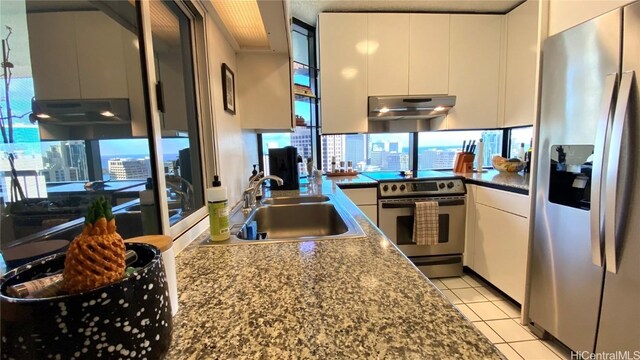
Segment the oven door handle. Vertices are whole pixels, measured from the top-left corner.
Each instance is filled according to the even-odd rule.
[[[381,205],[383,209],[402,208],[415,208],[416,202],[382,202]],[[458,200],[442,200],[438,201],[439,206],[460,206],[465,204],[464,200],[460,199]]]

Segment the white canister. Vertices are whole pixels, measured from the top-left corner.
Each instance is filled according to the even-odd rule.
[[[162,258],[168,286],[172,311],[172,315],[175,316],[179,307],[176,275],[175,254],[172,246],[173,242],[171,236],[161,235],[148,235],[128,239],[124,242],[143,243],[153,245],[157,247],[162,253]]]

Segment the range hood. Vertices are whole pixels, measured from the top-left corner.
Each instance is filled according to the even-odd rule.
[[[128,99],[81,99],[79,100],[34,100],[32,103],[32,110],[34,115],[39,122],[48,124],[66,126],[124,123],[130,123],[129,103]]]
[[[373,96],[368,98],[368,117],[369,133],[376,132],[407,132],[426,131],[431,130],[431,119],[445,116],[455,104],[456,97],[452,95],[423,95],[419,96]]]
[[[76,100],[33,100],[31,120],[38,123],[42,139],[53,140],[79,140],[123,138],[132,136],[130,108],[128,99],[78,99]]]

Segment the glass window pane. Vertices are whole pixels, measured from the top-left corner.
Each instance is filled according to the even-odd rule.
[[[313,131],[311,128],[298,126],[293,133],[268,133],[262,134],[263,147],[262,151],[263,157],[264,171],[266,175],[270,174],[269,169],[269,156],[268,149],[277,148],[281,148],[287,146],[295,146],[299,155],[305,159],[312,157],[313,152],[312,137]]]
[[[45,239],[60,239],[71,240],[81,231],[88,203],[103,195],[113,206],[119,233],[125,238],[142,235],[144,231],[139,203],[140,191],[144,190],[147,177],[151,176],[149,164],[149,143],[137,31],[135,3],[104,3],[98,7],[92,2],[51,2],[17,0],[3,3],[0,21],[0,36],[11,51],[4,54],[13,66],[9,76],[0,78],[0,114],[3,118],[0,142],[0,163],[3,179],[0,183],[0,213],[1,247]],[[159,219],[156,212],[150,218]]]
[[[164,172],[167,188],[168,204],[163,204],[163,211],[169,215],[171,225],[180,221],[204,205],[204,194],[195,92],[190,25],[191,21],[173,1],[150,1],[152,35],[157,79],[162,85],[164,100],[164,110],[161,115],[163,153],[159,154],[164,162]]]
[[[483,163],[485,167],[491,167],[491,157],[496,154],[501,154],[502,150],[502,130],[475,130],[471,131],[454,131],[432,132],[422,132],[418,134],[418,170],[443,169],[453,169],[456,152],[462,151],[463,142],[469,143],[470,141],[475,140],[477,145],[479,139],[483,139],[484,149]]]
[[[292,46],[293,50],[293,60],[300,63],[305,64],[309,64],[309,41],[308,37],[300,32],[296,31],[292,31],[292,36],[293,42]]]
[[[406,170],[410,169],[411,164],[410,157],[410,133],[391,133],[389,134],[359,134],[337,135],[328,135],[322,136],[322,155],[323,169],[328,170],[330,167],[334,156],[338,165],[340,161],[352,161],[354,168],[360,171],[393,171]]]
[[[531,146],[533,137],[533,126],[530,127],[514,128],[510,130],[510,141],[509,158],[521,156],[519,155],[522,144],[524,144],[524,151],[527,152]]]

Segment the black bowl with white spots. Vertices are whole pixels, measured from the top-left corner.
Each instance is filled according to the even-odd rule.
[[[1,351],[2,359],[156,359],[163,358],[171,345],[172,319],[168,288],[161,253],[156,247],[146,244],[128,243],[125,248],[137,252],[138,260],[132,266],[142,268],[134,274],[117,282],[84,293],[37,299],[18,299],[6,295],[6,287],[28,281],[38,274],[54,272],[63,268],[65,253],[59,253],[22,266],[7,273],[0,281]]]

